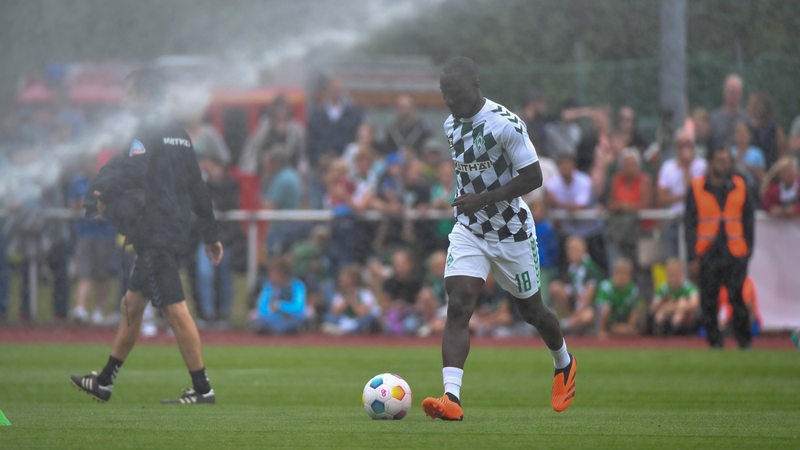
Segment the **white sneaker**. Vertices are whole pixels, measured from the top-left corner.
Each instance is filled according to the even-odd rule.
[[[158,329],[155,324],[151,322],[147,322],[142,324],[140,332],[142,337],[146,338],[150,338],[155,337],[158,333]]]
[[[77,306],[72,312],[71,316],[71,320],[74,322],[84,324],[89,322],[89,313],[85,308],[81,306]]]
[[[328,322],[324,322],[321,327],[321,332],[328,335],[339,336],[345,333],[338,324]]]
[[[92,315],[91,321],[93,325],[99,326],[105,324],[105,317],[100,309],[95,309]]]

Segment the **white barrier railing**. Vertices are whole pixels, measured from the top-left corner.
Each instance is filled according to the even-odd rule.
[[[248,289],[256,283],[258,272],[258,223],[283,221],[296,222],[330,222],[334,217],[332,211],[328,210],[233,210],[216,213],[217,219],[223,221],[247,221],[247,257],[246,276]],[[577,211],[559,210],[549,210],[548,218],[555,221],[566,220],[593,220],[605,218],[608,212],[599,209],[590,209]],[[452,213],[444,210],[408,210],[403,213],[404,218],[415,221],[424,220],[438,220],[452,218]],[[681,219],[682,213],[661,209],[647,209],[639,212],[640,220],[655,220],[660,221]],[[30,277],[30,317],[35,319],[37,306],[37,261],[31,261],[28,269]],[[42,217],[50,219],[72,220],[82,218],[82,211],[60,208],[49,208],[42,211]],[[685,232],[682,220],[679,220],[679,254],[682,260],[686,261]],[[378,211],[369,211],[357,216],[360,220],[379,221],[386,216]],[[764,220],[769,216],[760,210],[757,214],[757,220]],[[0,217],[7,216],[13,213],[5,212]]]

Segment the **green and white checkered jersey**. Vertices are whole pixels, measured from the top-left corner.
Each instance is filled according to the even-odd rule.
[[[688,298],[697,293],[697,289],[693,283],[688,280],[684,280],[684,282],[676,289],[671,288],[667,282],[663,283],[658,289],[656,293],[658,299],[676,301],[681,298]]]
[[[518,170],[538,161],[538,156],[528,136],[524,122],[501,105],[487,99],[485,105],[475,116],[467,119],[458,119],[450,115],[444,123],[444,130],[448,139],[455,167],[458,195],[469,193],[481,193],[501,187],[517,175]],[[503,201],[489,205],[472,215],[466,215],[455,211],[456,221],[465,226],[475,235],[489,241],[524,241],[529,239],[535,229],[531,211],[520,197],[509,201]]]
[[[611,323],[623,322],[627,321],[632,311],[639,306],[640,299],[639,290],[635,283],[631,282],[622,288],[618,288],[610,279],[605,279],[599,284],[595,299],[597,307],[610,306],[610,319]]]

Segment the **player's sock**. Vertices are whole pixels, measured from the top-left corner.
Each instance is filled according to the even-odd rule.
[[[192,380],[193,386],[194,391],[202,395],[207,393],[211,390],[210,383],[207,377],[205,367],[198,370],[189,372]]]
[[[444,387],[445,393],[449,393],[458,398],[460,397],[460,391],[463,375],[463,369],[452,367],[444,367],[442,371],[443,375]]]
[[[119,369],[123,363],[123,360],[120,360],[110,355],[109,354],[109,358],[105,366],[100,373],[97,378],[99,385],[104,386],[112,385],[118,373]]]
[[[550,350],[554,361],[554,365],[556,369],[560,369],[566,367],[570,362],[570,356],[568,352],[567,347],[565,340],[564,339],[562,346],[557,350]]]

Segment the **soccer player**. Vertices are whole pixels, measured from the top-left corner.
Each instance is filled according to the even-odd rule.
[[[422,406],[428,416],[448,420],[463,420],[463,413],[460,398],[464,365],[470,348],[469,321],[474,311],[479,293],[490,271],[498,283],[513,296],[524,320],[536,327],[553,356],[555,369],[552,393],[552,406],[555,411],[565,411],[575,397],[576,360],[568,351],[556,316],[542,302],[539,281],[539,262],[532,213],[520,197],[542,185],[542,173],[536,152],[528,136],[524,122],[504,107],[484,97],[481,91],[477,66],[471,59],[461,56],[446,62],[440,77],[440,89],[451,114],[443,124],[456,168],[457,196],[454,200],[456,223],[451,233],[445,272],[445,286],[448,296],[447,318],[442,340],[444,395],[437,398],[429,397],[423,400]]]
[[[160,309],[173,332],[193,383],[193,388],[185,389],[180,397],[162,401],[166,403],[191,404],[215,402],[215,394],[209,383],[201,352],[200,336],[186,303],[179,274],[178,257],[184,251],[191,250],[190,225],[192,213],[197,217],[207,256],[217,266],[223,257],[223,247],[217,237],[217,227],[208,190],[202,178],[191,142],[185,130],[178,124],[166,119],[163,106],[166,88],[163,76],[154,69],[145,68],[133,72],[128,78],[127,104],[141,120],[126,158],[121,159],[121,167],[130,170],[117,170],[113,176],[103,177],[102,170],[93,184],[99,212],[104,213],[115,226],[112,213],[120,205],[132,202],[120,190],[122,186],[137,186],[145,193],[140,217],[125,234],[137,253],[128,288],[121,302],[121,319],[108,361],[100,373],[93,372],[84,376],[71,375],[71,383],[100,402],[109,401],[117,372],[132,349],[138,337],[145,308],[149,302]]]

